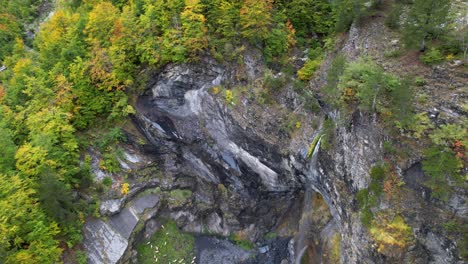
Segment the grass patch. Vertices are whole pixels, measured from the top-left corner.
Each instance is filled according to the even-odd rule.
[[[160,230],[155,233],[148,242],[141,244],[137,247],[138,257],[138,263],[144,264],[163,263],[190,263],[194,257],[194,246],[195,240],[192,235],[181,232],[174,221],[167,221]]]
[[[176,189],[178,190],[173,190],[169,193],[168,202],[172,207],[179,207],[185,204],[189,199],[192,195],[192,192],[189,190],[184,190]]]
[[[341,235],[338,233],[334,235],[331,241],[330,264],[331,263],[340,263],[340,259],[341,251],[340,253],[341,245]]]
[[[266,240],[270,240],[274,239],[279,235],[275,232],[270,232],[266,234],[265,237]]]
[[[236,244],[238,246],[246,250],[250,250],[254,248],[254,247],[253,243],[248,240],[245,233],[241,231],[239,232],[233,233],[229,236],[229,240],[230,240]]]
[[[399,49],[395,49],[393,50],[389,50],[384,52],[384,57],[387,58],[397,58],[401,56],[404,52],[403,50]]]

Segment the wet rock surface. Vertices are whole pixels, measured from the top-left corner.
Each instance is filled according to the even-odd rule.
[[[195,249],[197,253],[197,259],[196,263],[202,264],[203,263],[220,263],[233,264],[242,263],[247,260],[250,256],[250,252],[239,247],[235,245],[229,241],[212,237],[204,236],[197,236],[195,243]]]

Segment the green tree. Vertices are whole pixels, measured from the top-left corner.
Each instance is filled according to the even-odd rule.
[[[349,29],[349,28],[354,21],[359,19],[365,14],[366,8],[365,3],[368,1],[362,0],[338,0],[333,2],[334,18],[336,22],[335,26],[335,30],[339,32],[343,32]]]
[[[332,16],[332,6],[330,1],[324,0],[311,1],[307,0],[293,0],[286,4],[285,9],[286,15],[293,25],[297,32],[298,37],[318,36],[316,34],[325,34],[330,32],[330,28],[334,25],[334,20]]]
[[[457,182],[463,182],[463,177],[459,174],[460,170],[463,166],[461,160],[456,158],[455,155],[451,149],[438,146],[434,146],[425,150],[425,158],[422,163],[425,174],[430,177],[426,183],[432,191],[431,196],[444,200],[448,200],[451,189],[447,183],[447,179]]]
[[[219,0],[202,0],[201,3],[205,8],[208,26],[211,32],[215,33],[218,41],[224,42],[232,40],[240,34],[238,29],[240,21],[240,16],[239,16],[242,3],[241,1]]]
[[[46,216],[42,211],[36,198],[34,198],[35,192],[29,180],[24,180],[17,176],[8,176],[0,174],[0,208],[0,232],[1,236],[0,245],[0,262],[8,264],[21,263],[57,263],[61,254],[61,250],[58,246],[58,242],[54,238],[59,232],[57,224],[48,220]]]
[[[47,171],[41,178],[39,182],[38,192],[38,197],[46,214],[53,219],[58,223],[63,226],[68,225],[76,221],[76,214],[73,210],[74,206],[72,198],[73,196],[69,188],[66,184],[59,180],[57,178],[52,171]]]
[[[419,44],[421,50],[426,50],[426,41],[438,38],[445,32],[449,23],[448,13],[452,2],[449,0],[444,1],[436,0],[415,0],[408,15],[408,18],[405,24],[404,33],[405,41],[408,46],[415,46]]]
[[[288,42],[288,32],[285,24],[281,23],[278,23],[277,26],[272,29],[265,40],[265,44],[264,53],[267,61],[271,61],[272,59],[281,55],[285,54],[289,47]]]
[[[108,47],[113,33],[115,24],[119,16],[120,11],[111,3],[107,2],[101,2],[93,7],[93,10],[89,14],[89,19],[85,29],[85,31],[88,35],[91,43],[95,42],[99,43],[103,47]]]
[[[268,36],[270,27],[272,23],[272,18],[273,0],[245,0],[244,4],[240,11],[240,16],[241,32],[242,36],[250,40],[255,43],[265,40]]]
[[[0,160],[0,173],[6,174],[13,171],[15,164],[15,160],[14,156],[17,148],[13,141],[13,134],[11,130],[7,127],[4,121],[0,121],[0,138],[2,139],[0,145],[0,157],[2,157]],[[0,120],[3,119],[1,112],[0,113]]]
[[[42,66],[43,68],[48,70],[55,67],[57,72],[68,72],[68,65],[77,57],[86,54],[85,34],[82,32],[85,26],[85,17],[77,13],[72,13],[62,10],[58,10],[51,19],[42,25],[42,29],[35,40],[35,44],[39,50]]]
[[[204,16],[201,12],[202,7],[198,1],[199,0],[186,0],[186,6],[184,10],[181,14],[182,27],[183,37],[183,43],[186,48],[192,56],[194,56],[202,51],[207,46],[207,42],[206,35],[207,29],[205,25],[206,21]]]
[[[17,18],[10,14],[6,13],[0,13],[0,61],[13,50],[14,40],[22,36],[22,32],[20,24],[17,19]]]

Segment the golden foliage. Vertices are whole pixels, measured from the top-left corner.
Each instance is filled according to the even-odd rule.
[[[408,225],[406,223],[402,216],[397,215],[392,218],[389,214],[385,212],[378,214],[372,223],[372,228],[371,226],[370,232],[372,236],[375,240],[377,244],[377,249],[380,253],[390,257],[396,257],[403,253],[406,248],[411,244],[412,240],[412,228]]]
[[[123,183],[121,186],[121,194],[123,195],[127,195],[129,192],[129,184],[127,183]]]

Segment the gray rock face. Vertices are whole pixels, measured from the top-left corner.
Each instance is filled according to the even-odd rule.
[[[168,68],[160,74],[147,95],[140,97],[137,107],[137,119],[139,126],[155,147],[160,150],[166,165],[163,171],[176,174],[189,173],[198,182],[197,186],[214,184],[228,186],[239,194],[240,200],[227,204],[227,208],[221,204],[212,204],[210,210],[219,208],[223,214],[209,214],[206,218],[202,212],[171,214],[178,219],[188,218],[191,224],[186,223],[189,230],[197,230],[192,223],[200,221],[209,227],[210,232],[226,235],[229,231],[253,225],[259,228],[271,228],[282,216],[285,210],[270,210],[280,205],[289,205],[288,201],[296,198],[290,193],[303,187],[306,178],[313,189],[321,193],[329,205],[341,231],[351,240],[363,241],[359,243],[343,242],[343,248],[349,249],[349,255],[344,256],[346,261],[356,262],[366,240],[364,235],[354,231],[363,232],[359,224],[353,222],[359,220],[352,218],[346,213],[352,211],[353,201],[349,198],[358,190],[368,185],[368,171],[371,165],[381,157],[378,133],[369,133],[368,127],[364,124],[349,132],[342,129],[340,148],[334,150],[333,157],[324,157],[319,159],[318,168],[307,157],[307,147],[313,137],[289,143],[303,146],[299,148],[292,146],[286,148],[295,149],[288,153],[282,153],[278,147],[270,143],[264,138],[240,124],[238,119],[232,116],[229,109],[209,93],[207,89],[224,82],[232,82],[230,70],[217,65],[209,60],[196,65],[181,65]],[[338,189],[337,181],[341,182],[347,189]],[[317,134],[317,131],[310,131],[310,135]],[[173,164],[173,160],[177,160],[177,168]],[[369,153],[373,158],[368,160]]]
[[[331,111],[307,116],[303,124],[316,122],[318,128],[304,127],[294,137],[284,136],[275,124],[282,122],[268,106],[260,107],[241,97],[236,107],[228,106],[223,99],[210,93],[210,88],[221,85],[227,87],[240,86],[262,77],[262,66],[256,54],[245,54],[245,80],[238,81],[237,70],[204,57],[197,64],[170,65],[151,79],[149,89],[138,99],[134,121],[151,144],[144,155],[126,153],[121,165],[128,170],[135,168],[135,164],[150,163],[155,156],[164,178],[152,176],[134,182],[128,200],[115,199],[102,202],[101,214],[111,216],[106,220],[91,220],[85,226],[85,244],[92,263],[116,263],[128,249],[135,227],[144,217],[145,208],[154,208],[152,215],[159,209],[158,217],[172,217],[186,232],[210,232],[225,236],[234,231],[243,231],[253,241],[280,225],[292,204],[298,203],[298,193],[305,189],[312,189],[321,194],[330,209],[333,221],[341,235],[341,263],[385,263],[389,260],[377,252],[367,229],[362,225],[357,206],[356,195],[358,191],[368,187],[370,182],[369,171],[372,166],[383,160],[383,134],[373,117],[355,113],[348,124],[339,125],[334,132],[334,144],[328,151],[319,151],[314,160],[309,157],[308,149],[315,136],[319,134],[324,118],[338,120],[339,114]],[[405,181],[415,196],[414,203],[405,204],[416,212],[406,219],[414,230],[415,246],[409,250],[407,260],[413,260],[417,263],[456,263],[457,255],[453,242],[430,230],[424,226],[431,205],[427,189],[419,183],[425,176],[420,168],[412,167],[404,174]],[[250,254],[225,241],[206,238],[207,247],[198,248],[200,263],[240,263]],[[353,26],[343,49],[351,59],[355,59],[376,45],[361,28]],[[190,190],[191,195],[182,199],[170,198],[159,207],[157,196],[135,198],[143,190],[156,187],[167,190],[179,189]],[[279,251],[272,246],[267,250],[262,246],[255,263],[281,263],[293,260],[294,248],[289,250],[292,254],[274,255]],[[466,199],[462,196],[452,196],[448,210],[461,217],[466,216]],[[293,101],[293,109],[297,108],[297,94],[291,89],[285,92]],[[324,83],[326,66],[313,82],[319,86]],[[280,243],[284,248],[294,247],[288,241]],[[331,230],[323,230],[323,237],[330,237]],[[104,177],[100,171],[95,171],[99,178]],[[288,107],[285,99],[282,106]]]
[[[108,200],[101,203],[100,207],[100,211],[101,215],[113,215],[117,213],[121,210],[123,199],[110,199],[112,200]]]
[[[113,264],[119,262],[129,246],[129,240],[138,222],[146,219],[144,213],[146,209],[157,208],[159,201],[159,195],[144,195],[133,200],[124,208],[114,215],[105,220],[97,219],[92,219],[87,221],[84,228],[84,241],[83,243],[88,254],[88,263],[93,264]]]
[[[88,263],[117,263],[120,259],[128,245],[128,241],[118,231],[114,230],[110,224],[98,219],[93,220],[88,220],[84,228],[84,243],[88,256]]]
[[[235,245],[228,241],[214,238],[201,236],[196,238],[196,244],[198,255],[197,254],[198,263],[217,263],[234,264],[241,263],[249,258],[250,254],[245,250]]]

